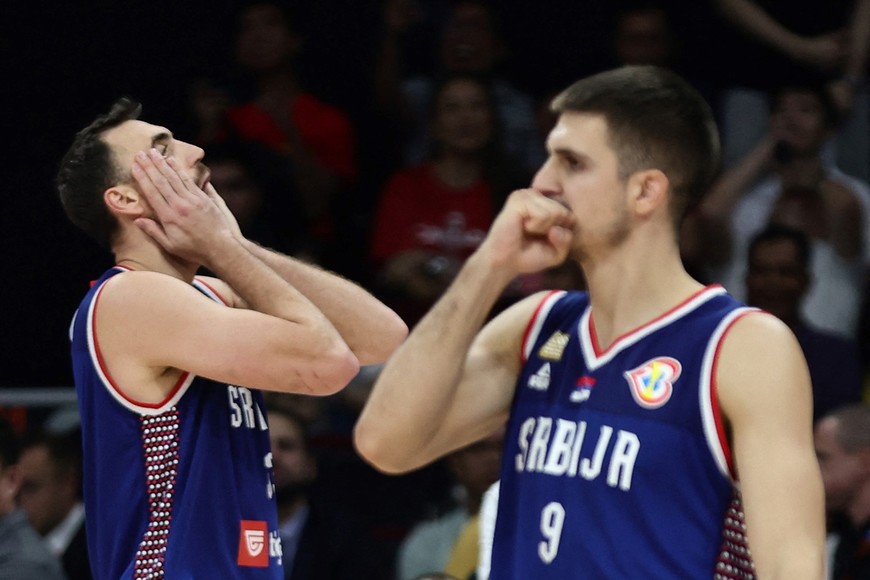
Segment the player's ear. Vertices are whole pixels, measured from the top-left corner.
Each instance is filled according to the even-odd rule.
[[[140,193],[134,187],[127,185],[115,185],[104,191],[103,198],[105,203],[111,212],[115,214],[137,215],[141,215],[144,210]]]
[[[669,189],[669,180],[663,172],[657,169],[650,169],[635,172],[629,179],[629,191],[631,192],[632,202],[636,212],[640,215],[648,215],[666,205]]]

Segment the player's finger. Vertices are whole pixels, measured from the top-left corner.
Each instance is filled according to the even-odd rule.
[[[167,158],[165,158],[155,149],[149,150],[149,157],[157,170],[163,178],[168,187],[173,191],[164,191],[164,195],[168,197],[173,193],[182,198],[186,197],[189,190],[188,184],[182,179],[177,170],[170,166]]]
[[[573,228],[573,214],[566,208],[553,200],[541,196],[539,197],[530,197],[527,201],[525,208],[525,217],[523,225],[525,230],[532,233],[545,234],[548,230],[554,226],[569,228]]]
[[[200,187],[196,182],[191,172],[181,166],[177,159],[173,157],[168,157],[165,160],[169,170],[173,172],[183,185],[185,190],[195,195],[199,195],[200,193],[204,193]]]
[[[155,184],[154,179],[163,179],[159,174],[154,175],[153,165],[144,153],[141,152],[137,154],[136,159],[132,167],[132,174],[139,186],[141,192],[145,199],[158,216],[166,213],[169,209],[168,202],[158,186]],[[149,174],[149,168],[153,170]]]
[[[213,199],[220,198],[220,194],[219,194],[211,183],[212,182],[206,182],[204,190],[206,194]]]
[[[567,253],[573,236],[573,230],[560,226],[554,226],[548,230],[548,239],[554,248],[556,248],[560,253],[563,251]]]
[[[137,218],[134,222],[134,224],[159,243],[162,247],[166,247],[170,240],[161,227],[155,220],[148,218]]]

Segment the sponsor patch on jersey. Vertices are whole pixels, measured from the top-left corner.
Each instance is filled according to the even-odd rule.
[[[545,359],[555,361],[561,360],[564,351],[570,339],[569,335],[560,331],[555,331],[538,352],[538,357]]]
[[[544,363],[535,374],[528,378],[527,386],[535,390],[544,391],[549,387],[551,376],[551,372],[550,363]]]
[[[581,403],[587,401],[591,395],[593,388],[597,382],[595,378],[590,376],[583,376],[578,379],[576,383],[575,388],[571,393],[569,397],[570,402]]]
[[[237,562],[239,566],[257,567],[269,567],[269,559],[268,528],[266,521],[242,520],[240,523],[241,528],[239,541],[238,560]]]
[[[664,406],[672,395],[674,382],[678,379],[681,373],[681,363],[675,359],[670,357],[657,357],[632,370],[626,372],[625,376],[628,382],[635,401],[641,406],[648,409],[654,409]]]

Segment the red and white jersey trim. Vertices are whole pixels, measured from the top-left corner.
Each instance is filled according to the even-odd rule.
[[[706,441],[720,471],[725,477],[736,480],[730,447],[728,443],[719,406],[715,380],[716,367],[723,338],[728,331],[739,318],[751,312],[759,311],[757,308],[745,307],[732,311],[720,322],[709,341],[703,358],[699,391],[701,415]]]
[[[610,362],[618,353],[656,331],[668,325],[691,312],[707,301],[715,297],[727,293],[721,285],[711,285],[703,289],[680,304],[649,322],[619,337],[606,350],[601,351],[595,336],[591,304],[580,317],[578,332],[583,355],[588,369],[593,371]]]
[[[90,304],[87,315],[87,342],[92,363],[97,374],[109,393],[119,404],[131,411],[141,415],[152,416],[161,414],[173,407],[182,397],[195,377],[192,373],[183,372],[178,381],[173,387],[166,399],[158,403],[149,403],[138,401],[126,395],[109,373],[100,351],[99,342],[95,329],[96,310],[102,293],[105,287],[105,281],[96,292]],[[119,267],[126,270],[130,269]]]
[[[554,290],[545,296],[530,319],[523,338],[522,345],[522,362],[525,363],[532,354],[532,350],[536,342],[544,323],[553,307],[562,297],[566,295],[566,291],[558,290]]]
[[[213,300],[225,305],[229,307],[229,303],[210,285],[204,280],[196,277],[193,281],[194,286]]]

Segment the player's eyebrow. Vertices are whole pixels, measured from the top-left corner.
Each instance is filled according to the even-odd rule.
[[[591,163],[592,159],[586,154],[567,147],[556,147],[551,150],[551,154],[557,156],[565,158],[571,158],[587,164]]]

